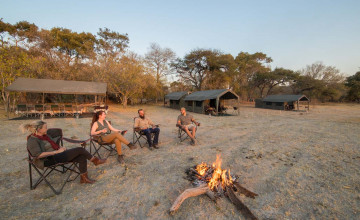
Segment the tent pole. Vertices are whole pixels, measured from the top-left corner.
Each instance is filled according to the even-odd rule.
[[[308,112],[310,109],[310,104],[309,106],[310,101],[308,101]]]
[[[6,106],[7,104],[7,109],[6,114],[7,112],[7,118],[9,119],[10,110],[9,112],[10,105],[9,102],[10,104],[10,96],[9,92],[5,92],[5,96],[7,97],[7,101]]]
[[[297,109],[299,112],[299,99],[297,102]]]

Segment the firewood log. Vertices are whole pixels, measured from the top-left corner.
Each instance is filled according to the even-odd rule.
[[[249,210],[247,206],[243,204],[241,200],[236,196],[232,188],[232,187],[227,186],[226,189],[226,194],[229,198],[230,200],[244,216],[247,219],[257,220],[257,217],[253,215],[253,213]]]
[[[210,191],[209,186],[208,188],[207,184],[203,184],[198,187],[194,188],[186,189],[183,193],[179,195],[170,209],[170,214],[173,215],[179,208],[184,201],[184,200],[188,198],[198,196],[207,193],[207,191]]]
[[[259,195],[255,193],[250,191],[243,187],[237,182],[234,182],[233,184],[238,192],[246,196],[247,197],[253,198],[254,200],[255,196],[257,196]]]

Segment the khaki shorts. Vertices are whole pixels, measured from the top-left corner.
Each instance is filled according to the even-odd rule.
[[[190,125],[185,125],[183,126],[188,128],[188,130],[192,130],[196,127],[195,126],[194,124],[188,124]]]

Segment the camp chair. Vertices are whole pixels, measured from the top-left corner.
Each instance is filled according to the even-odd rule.
[[[35,116],[40,116],[44,114],[44,105],[37,104],[34,106],[35,110]]]
[[[101,141],[100,135],[91,135],[91,132],[92,124],[90,124],[90,152],[93,156],[97,155],[101,160],[103,158],[100,153],[100,150],[104,150],[109,152],[109,154],[104,158],[108,158],[109,156],[116,155],[116,149],[115,144],[113,144]],[[111,121],[107,121],[110,123],[111,125]],[[115,155],[114,153],[115,151]]]
[[[65,105],[64,108],[64,112],[65,116],[70,115],[70,116],[74,116],[73,106],[71,105]]]
[[[80,115],[81,115],[83,111],[83,107],[80,105],[76,105],[74,109],[73,107],[73,112],[76,118],[78,119]]]
[[[142,148],[146,145],[147,141],[147,137],[146,136],[142,131],[140,128],[135,128],[134,126],[133,131],[133,144],[139,143],[140,147]],[[146,143],[142,145],[140,141],[142,140],[140,139],[144,139],[146,142]],[[156,133],[151,133],[151,138],[153,139],[155,134]],[[135,120],[139,117],[134,117],[134,123],[135,125]],[[159,126],[157,125],[156,125],[157,127]]]
[[[190,138],[186,132],[177,124],[176,123],[176,127],[178,127],[178,137],[180,140],[180,142],[182,142],[187,139]],[[192,122],[192,123],[195,127],[195,128],[197,132],[197,127],[196,123]]]
[[[67,182],[75,180],[80,174],[79,170],[78,163],[74,162],[60,163],[47,167],[42,170],[37,167],[34,162],[35,158],[30,152],[27,148],[28,154],[29,171],[30,185],[30,189],[33,190],[43,181],[49,186],[56,195],[61,194],[62,191]],[[63,146],[63,140],[72,143],[81,144],[84,148],[89,140],[74,140],[63,137],[62,129],[56,128],[52,128],[47,130],[48,135],[53,138],[58,138],[57,143],[59,146]],[[57,191],[54,187],[52,183],[50,183],[50,175],[58,173],[64,174],[68,173],[65,179],[61,184],[60,188]],[[33,170],[35,170],[39,177],[36,181],[33,181]],[[69,178],[74,174],[75,175],[73,178]],[[29,135],[27,139],[31,136]]]
[[[17,104],[17,109],[15,113],[18,114],[20,114],[20,117],[24,117],[22,116],[28,117],[28,115],[27,106],[24,104],[19,104],[18,106]]]
[[[237,106],[233,106],[233,114],[238,115],[239,115],[239,108]]]
[[[51,116],[61,116],[62,111],[61,110],[59,105],[51,105]]]
[[[100,105],[95,105],[94,108],[94,113],[98,112],[99,111],[104,111],[107,115],[108,110],[108,106]]]
[[[31,104],[29,105],[27,105],[27,113],[29,117],[31,117],[35,116],[36,117],[37,116],[35,108],[35,106]]]

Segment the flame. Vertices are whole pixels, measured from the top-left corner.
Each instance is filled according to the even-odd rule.
[[[208,167],[206,163],[202,162],[201,164],[197,165],[196,170],[201,176],[205,176],[204,175],[208,169]]]
[[[211,179],[209,180],[208,185],[212,191],[213,190],[218,188],[221,186],[224,190],[226,186],[230,185],[234,182],[233,181],[230,174],[230,169],[228,170],[222,170],[221,167],[221,155],[218,154],[215,163],[213,163],[212,168],[214,169],[213,174]],[[202,176],[204,176],[207,170],[209,169],[206,163],[203,162],[196,167],[197,172]]]

